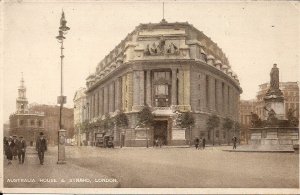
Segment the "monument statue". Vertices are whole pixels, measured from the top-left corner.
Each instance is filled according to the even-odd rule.
[[[283,95],[280,89],[279,88],[279,69],[277,68],[277,64],[274,64],[272,70],[271,68],[270,77],[270,87],[267,92],[266,96],[274,95],[279,97]]]
[[[274,64],[272,70],[271,68],[270,77],[270,89],[276,90],[279,89],[279,69],[277,68],[277,64]]]

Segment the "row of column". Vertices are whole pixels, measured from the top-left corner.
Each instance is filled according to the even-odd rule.
[[[208,110],[216,111],[219,113],[225,113],[231,115],[235,118],[239,117],[238,116],[238,111],[239,97],[238,92],[234,91],[235,90],[228,85],[227,85],[223,82],[214,78],[214,77],[207,75],[204,74],[200,76],[200,96],[198,97],[200,101],[200,110],[205,110],[210,109]]]
[[[122,106],[122,94],[121,90],[122,86],[121,82],[122,82],[120,78],[117,78],[117,79],[108,84],[93,91],[89,97],[88,95],[88,109],[87,111],[90,119],[104,115],[107,113],[113,112],[117,110],[121,110]]]
[[[151,70],[142,70],[140,71],[133,71],[133,106],[142,106],[146,104],[150,106],[152,105],[152,99]],[[172,74],[171,81],[171,105],[189,105],[190,103],[190,87],[189,71],[179,70],[179,71],[175,68],[171,70]],[[178,77],[178,81],[177,83],[177,79]],[[178,87],[177,85],[178,82]]]

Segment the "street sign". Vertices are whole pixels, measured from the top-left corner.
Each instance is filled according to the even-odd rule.
[[[66,96],[58,96],[57,99],[57,103],[60,104],[66,104]]]

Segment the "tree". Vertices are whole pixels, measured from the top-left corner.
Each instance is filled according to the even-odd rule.
[[[223,129],[225,129],[227,134],[227,136],[228,146],[230,143],[229,137],[230,133],[231,128],[232,129],[234,121],[227,117],[224,119],[223,125]]]
[[[220,123],[220,120],[218,116],[214,115],[213,115],[209,117],[207,121],[207,128],[209,132],[212,131],[213,133],[213,146],[214,144],[214,139],[215,135],[214,135],[215,133],[214,132],[215,128],[219,127]]]
[[[118,128],[121,128],[128,127],[128,118],[126,114],[122,111],[120,111],[114,118],[115,123]]]
[[[114,118],[115,123],[117,128],[124,128],[128,127],[128,118],[126,114],[122,111],[118,113]],[[121,137],[120,137],[120,147],[122,148],[122,142]],[[121,136],[121,132],[120,130],[120,135]]]
[[[138,121],[138,126],[141,127],[148,127],[148,128],[152,126],[154,121],[154,116],[151,111],[149,106],[147,104],[142,110],[138,112],[138,117],[137,115]]]
[[[138,112],[138,117],[137,115],[138,121],[138,125],[139,127],[143,127],[147,128],[146,130],[147,144],[147,148],[149,147],[148,138],[148,127],[149,129],[152,125],[153,127],[154,120],[154,116],[151,111],[149,106],[147,104],[142,110]]]
[[[188,128],[189,130],[189,144],[191,147],[192,141],[192,127],[194,126],[195,122],[195,120],[191,112],[187,111],[189,112],[185,112],[179,115],[178,122],[179,125],[183,128]]]
[[[114,124],[113,120],[107,112],[105,115],[105,119],[103,121],[103,129],[105,130],[109,130],[113,128]]]

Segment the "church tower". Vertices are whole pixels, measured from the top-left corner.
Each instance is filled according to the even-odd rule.
[[[24,84],[23,74],[22,72],[21,84],[18,89],[18,97],[16,101],[16,105],[17,113],[24,113],[28,111],[28,101],[26,97],[26,88]]]

